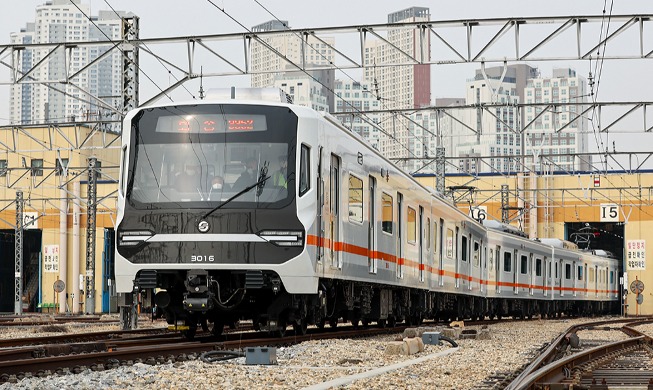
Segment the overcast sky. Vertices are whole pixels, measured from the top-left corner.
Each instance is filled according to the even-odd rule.
[[[288,20],[291,28],[339,26],[386,23],[388,13],[412,6],[430,7],[432,21],[539,16],[601,15],[605,4],[609,13],[611,1],[589,0],[557,0],[537,1],[525,0],[503,1],[426,1],[412,3],[383,0],[368,1],[334,0],[328,1],[261,0],[211,0],[247,28],[274,18],[262,6],[281,19]],[[82,0],[91,4],[93,15],[99,10],[109,9],[108,3],[115,9],[131,11],[141,17],[141,38],[245,32],[243,28],[206,0]],[[624,101],[653,100],[652,59],[631,61],[606,61],[601,80],[601,101]],[[465,95],[465,80],[472,77],[479,64],[432,66],[432,98]],[[3,0],[3,9],[0,18],[0,42],[9,44],[9,35],[34,19],[36,5],[44,4],[44,0]],[[653,0],[620,0],[613,2],[612,15],[653,14]],[[543,75],[549,75],[553,66],[569,66],[576,69],[579,74],[586,77],[590,67],[586,60],[563,64],[547,62],[530,63],[541,69]],[[8,86],[0,87],[0,124],[6,124],[7,113],[6,104],[9,93]],[[205,87],[227,87],[235,83],[223,77],[205,81]],[[645,40],[650,46],[653,41],[653,32],[647,30]],[[0,74],[3,80],[8,79],[6,75]],[[618,27],[613,25],[611,31]]]

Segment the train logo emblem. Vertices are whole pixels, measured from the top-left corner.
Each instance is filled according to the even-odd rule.
[[[207,221],[203,220],[202,220],[198,223],[197,227],[198,229],[201,233],[205,233],[209,231],[210,227],[209,223]]]

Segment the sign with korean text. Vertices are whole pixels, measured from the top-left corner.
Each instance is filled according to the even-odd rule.
[[[44,272],[49,273],[59,273],[59,245],[45,245],[44,248],[43,262],[44,266]]]
[[[646,270],[645,245],[645,240],[627,240],[626,251],[626,262],[627,270]]]

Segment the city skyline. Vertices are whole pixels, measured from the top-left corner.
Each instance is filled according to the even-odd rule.
[[[343,18],[331,19],[341,23],[329,23],[328,18],[316,18],[312,15],[306,18],[299,18],[294,15],[304,15],[307,6],[294,8],[292,13],[277,9],[273,6],[267,6],[279,19],[286,20],[295,28],[310,26],[311,20],[316,26],[347,25],[348,20],[354,23],[385,23],[387,14],[398,10],[396,4],[382,3],[379,8],[365,12],[341,13]],[[461,64],[459,65],[435,65],[430,67],[431,81],[431,91],[430,102],[434,102],[439,98],[458,97],[464,95],[463,83],[478,66],[478,64]],[[635,82],[625,80],[626,72],[616,72],[620,78],[610,77],[615,69],[623,66],[614,61],[605,61],[602,81],[601,96],[607,96],[606,91],[616,91],[607,100],[650,101],[651,92],[634,87]],[[105,8],[110,4],[116,9],[134,10],[140,16],[139,9],[144,11],[141,32],[141,37],[156,36],[171,36],[170,29],[159,29],[157,34],[156,26],[147,20],[147,14],[153,13],[145,7],[153,2],[144,1],[132,5],[118,0],[109,2],[90,0],[82,2],[92,5],[94,11]],[[472,10],[464,10],[451,6],[439,8],[437,13],[431,16],[432,20],[456,19],[466,15],[479,18],[505,15],[508,6],[503,3],[491,10],[485,6]],[[595,15],[600,12],[600,6],[589,6],[590,2],[583,2],[579,5],[566,5],[558,7],[551,7],[551,11],[540,9],[533,11],[512,2],[507,2],[513,5],[513,15],[521,10],[520,16],[537,15],[547,16],[577,14],[592,14],[588,10],[596,9]],[[256,3],[252,3],[251,12],[246,14],[240,13],[241,9],[233,4],[226,3],[224,7],[236,20],[241,21],[248,28],[272,19],[271,15],[260,8]],[[534,63],[544,75],[550,73],[554,67],[569,67],[586,76],[590,68],[586,61],[573,61],[561,64],[556,62],[540,62]],[[202,21],[208,12],[213,19],[223,19],[227,17],[208,3],[200,8],[206,12],[196,15]],[[643,6],[639,7],[616,5],[613,13],[623,14],[628,12],[645,13],[653,7]],[[211,33],[216,31],[202,29],[202,23],[195,23],[187,25],[183,23],[176,26],[190,33]],[[213,80],[205,79],[204,88],[223,87],[225,79],[219,78]],[[243,31],[233,20],[227,18],[221,27],[232,26],[226,32]],[[192,95],[197,95],[198,86],[189,82],[188,93],[181,91],[185,101]],[[624,139],[616,139],[615,149],[625,150]],[[643,61],[626,61],[627,64],[634,64],[636,69],[641,68]],[[640,71],[640,79],[646,80],[652,76]],[[238,84],[235,79],[230,79],[227,83],[245,86],[247,82]],[[615,88],[615,84],[623,86],[624,82],[632,84],[627,88]],[[168,12],[160,11],[155,13],[165,19]],[[341,74],[337,74],[336,79],[347,79]],[[353,73],[355,79],[360,80],[359,74]],[[44,1],[34,1],[33,4],[42,4]],[[384,16],[378,17],[382,10]],[[612,26],[611,31],[619,27]],[[595,150],[597,145],[592,145]],[[330,13],[330,9],[324,12]]]

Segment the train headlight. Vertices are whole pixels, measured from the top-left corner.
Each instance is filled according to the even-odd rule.
[[[304,242],[304,233],[301,231],[285,231],[267,230],[259,233],[259,236],[263,239],[278,246],[293,247],[298,247],[303,246]]]
[[[153,233],[149,231],[145,230],[141,230],[137,231],[120,231],[118,234],[118,246],[125,247],[134,247],[139,245],[143,243],[152,237]]]

